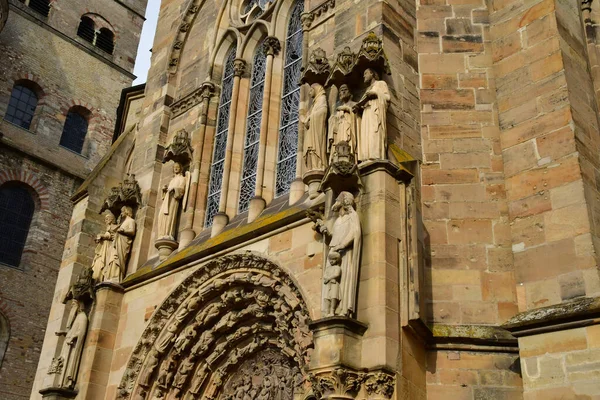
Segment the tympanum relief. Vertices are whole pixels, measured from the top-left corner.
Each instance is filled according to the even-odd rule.
[[[174,291],[154,314],[134,351],[120,386],[118,399],[193,399],[197,398],[216,399],[230,398],[265,399],[288,399],[294,393],[305,389],[304,382],[313,339],[308,328],[308,312],[300,294],[289,277],[273,264],[249,253],[218,258],[197,270]]]

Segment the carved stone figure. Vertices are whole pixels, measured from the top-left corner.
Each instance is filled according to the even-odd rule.
[[[136,223],[133,217],[133,211],[131,207],[127,206],[123,206],[121,210],[120,222],[115,234],[113,242],[111,258],[109,265],[109,273],[107,277],[110,280],[115,280],[119,282],[124,278],[125,271],[132,243],[136,233]]]
[[[189,375],[192,371],[195,364],[193,360],[189,359],[182,360],[182,362],[174,378],[173,385],[175,389],[175,396],[180,398],[181,393]]]
[[[106,211],[105,215],[106,231],[98,235],[95,240],[97,244],[94,258],[92,262],[93,278],[97,281],[101,282],[106,280],[109,264],[111,259],[113,239],[114,239],[118,225],[114,222],[116,222],[114,214],[110,211]]]
[[[154,348],[148,353],[147,364],[146,368],[140,375],[139,381],[141,386],[146,388],[150,386],[151,382],[150,378],[154,372],[159,362],[159,353]]]
[[[357,114],[361,114],[357,147],[358,151],[358,160],[363,161],[374,159],[387,159],[386,138],[387,131],[386,127],[387,109],[390,102],[390,96],[387,84],[382,80],[379,79],[379,75],[374,70],[367,68],[364,72],[364,82],[369,85],[363,96],[354,106],[354,110]]]
[[[175,240],[180,204],[184,207],[187,199],[187,194],[189,190],[189,172],[184,173],[182,165],[176,161],[173,167],[174,175],[168,185],[163,186],[163,202],[159,211],[157,237],[160,238],[166,238],[171,240]]]
[[[168,360],[161,365],[157,379],[157,383],[158,387],[164,390],[168,389],[173,379],[175,372],[176,367],[176,363],[173,358],[169,358]]]
[[[340,299],[340,279],[342,274],[341,263],[341,254],[335,251],[330,251],[328,255],[328,262],[324,274],[324,283],[326,288],[324,297],[326,316],[331,316],[335,315],[335,311]]]
[[[317,220],[317,229],[329,239],[329,251],[339,253],[341,257],[340,264],[341,272],[339,298],[340,297],[338,305],[335,311],[335,315],[348,316],[353,316],[355,309],[356,293],[362,240],[361,239],[361,227],[359,217],[354,208],[354,196],[348,192],[341,192],[331,210],[337,212],[338,216],[333,223],[332,228],[328,227],[321,219]],[[322,310],[326,313],[330,310]]]
[[[67,324],[67,330],[64,332],[57,332],[58,336],[64,334],[65,336],[60,355],[63,367],[60,382],[60,387],[73,389],[75,386],[86,334],[88,325],[88,317],[85,311],[85,307],[84,303],[76,299],[72,299],[72,307]]]
[[[306,129],[304,141],[304,158],[307,171],[314,170],[322,170],[326,167],[327,161],[327,150],[326,146],[327,136],[327,121],[328,107],[326,93],[324,87],[317,83],[312,83],[310,90],[311,99],[313,99],[311,108],[307,117],[302,120]]]
[[[335,145],[341,141],[346,141],[350,145],[352,152],[356,152],[357,141],[356,136],[356,118],[353,109],[356,103],[352,99],[352,95],[347,85],[343,83],[339,89],[339,103],[329,120],[328,143],[328,153],[330,153],[330,162],[335,150]]]

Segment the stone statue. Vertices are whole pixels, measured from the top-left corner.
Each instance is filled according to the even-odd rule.
[[[334,316],[338,304],[340,299],[340,279],[342,274],[341,263],[341,254],[335,251],[330,251],[328,255],[328,260],[324,275],[325,293],[324,297],[326,316]]]
[[[141,386],[148,388],[151,384],[151,378],[159,362],[159,352],[155,349],[153,349],[149,352],[147,360],[146,367],[140,375],[139,381]]]
[[[335,145],[342,140],[348,142],[353,153],[356,153],[357,140],[356,137],[356,117],[353,110],[356,102],[352,101],[352,95],[347,85],[343,83],[339,89],[339,103],[329,120],[328,143],[328,153],[330,153],[330,160],[333,155]]]
[[[120,282],[124,277],[127,262],[131,247],[136,231],[136,223],[133,217],[133,211],[131,207],[127,206],[123,206],[121,209],[120,221],[113,240],[111,259],[109,265],[109,272],[107,278],[109,280],[114,280]]]
[[[322,85],[315,83],[311,85],[310,94],[313,100],[309,115],[305,118],[302,121],[306,129],[304,140],[304,158],[307,171],[314,170],[322,170],[326,167],[327,159],[327,150],[326,146],[327,136],[327,121],[328,107],[326,93]]]
[[[75,386],[86,334],[88,325],[88,317],[85,311],[85,306],[83,302],[76,299],[71,299],[72,307],[67,324],[67,331],[57,332],[57,335],[65,335],[59,359],[62,360],[63,367],[59,385],[64,388],[73,389]]]
[[[95,240],[97,244],[94,258],[92,262],[93,278],[97,281],[101,282],[106,280],[107,271],[111,258],[111,251],[112,245],[118,226],[115,222],[115,216],[111,211],[107,211],[105,214],[106,232],[98,235]]]
[[[332,259],[329,259],[329,265],[333,262],[339,263],[341,270],[339,293],[339,301],[334,315],[351,316],[355,313],[356,289],[357,289],[362,237],[361,236],[361,226],[358,214],[354,208],[355,198],[350,192],[341,192],[332,208],[332,212],[337,212],[338,216],[333,223],[333,227],[328,227],[323,220],[319,219],[316,222],[316,228],[330,240],[328,246],[330,252],[336,252],[340,254],[341,259],[337,261],[335,253]],[[331,310],[322,310],[327,314]],[[327,271],[324,276],[327,278]],[[324,305],[328,302],[324,301]]]
[[[189,181],[190,176],[189,172],[184,173],[182,165],[176,161],[173,167],[174,175],[169,184],[164,186],[162,190],[163,194],[163,199],[158,218],[158,223],[157,238],[166,238],[171,240],[175,240],[180,205],[185,206],[189,189]]]
[[[387,85],[384,81],[379,79],[379,75],[374,70],[367,68],[364,72],[364,82],[369,85],[364,95],[354,107],[354,111],[358,114],[362,114],[360,121],[360,126],[357,145],[358,153],[358,160],[363,161],[374,159],[387,159],[386,138],[387,131],[386,126],[387,109],[390,102],[390,96]]]

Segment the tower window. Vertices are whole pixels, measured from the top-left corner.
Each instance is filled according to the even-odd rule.
[[[68,112],[61,137],[60,145],[73,151],[78,153],[82,152],[85,139],[88,129],[88,119],[90,112],[82,107],[74,107]]]
[[[90,18],[82,15],[78,28],[77,35],[82,38],[86,41],[90,43],[94,43],[95,33],[95,26],[94,21]]]
[[[38,103],[38,98],[35,92],[31,89],[21,84],[16,84],[13,88],[5,117],[6,120],[25,129],[29,129]]]
[[[35,208],[33,198],[27,189],[22,185],[9,183],[0,186],[0,263],[16,267],[20,266],[19,265],[29,230]]]
[[[43,16],[46,17],[49,15],[50,8],[50,4],[49,0],[26,0],[25,3],[27,5],[34,11]]]
[[[109,29],[105,28],[101,28],[99,32],[96,37],[95,45],[102,50],[112,55],[114,48],[114,34]]]

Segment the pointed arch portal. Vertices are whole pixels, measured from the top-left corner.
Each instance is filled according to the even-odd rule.
[[[132,355],[119,387],[119,399],[241,399],[247,394],[253,394],[252,398],[291,400],[305,394],[306,371],[313,341],[308,326],[309,312],[300,292],[290,276],[274,263],[257,255],[247,253],[220,257],[202,266],[176,288],[154,313]]]

